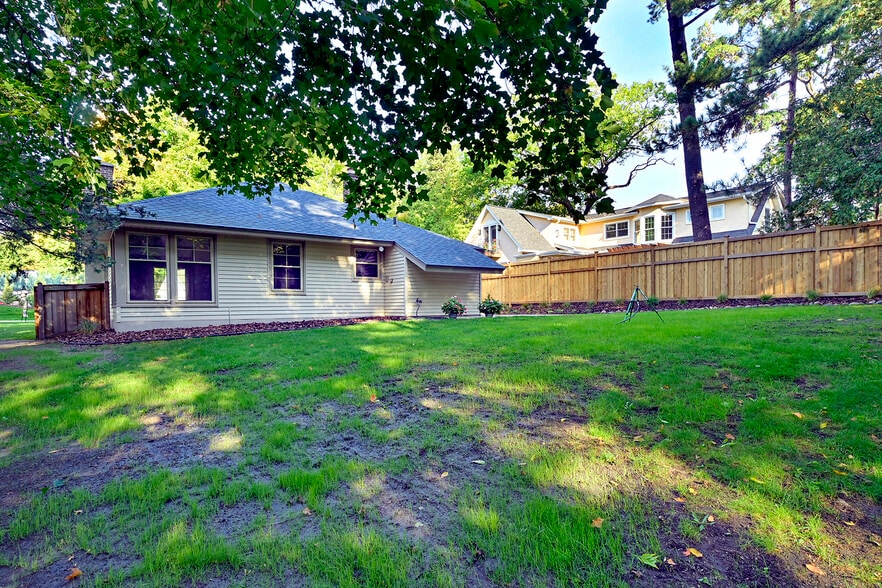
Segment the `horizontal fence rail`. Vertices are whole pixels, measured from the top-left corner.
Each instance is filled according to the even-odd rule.
[[[648,245],[622,250],[576,257],[555,257],[534,261],[509,264],[502,275],[482,275],[482,293],[509,304],[626,300],[637,284],[650,296],[663,300],[733,298],[752,298],[768,295],[779,297],[805,296],[810,290],[823,295],[859,295],[882,286],[882,220],[850,226],[836,226],[676,245]]]
[[[79,330],[85,321],[90,321],[104,329],[110,329],[109,290],[108,282],[92,284],[36,285],[35,290],[34,304],[36,339],[44,339]]]

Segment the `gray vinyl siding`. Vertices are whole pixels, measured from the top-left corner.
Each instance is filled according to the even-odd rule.
[[[406,302],[407,294],[406,278],[407,274],[407,260],[402,250],[398,246],[385,249],[383,261],[383,273],[385,284],[385,308],[386,316],[407,316]]]
[[[115,268],[119,280],[121,304],[115,306],[115,328],[121,331],[188,326],[200,326],[257,322],[306,320],[310,319],[384,316],[386,296],[383,279],[355,279],[354,254],[349,244],[287,240],[303,243],[303,292],[276,292],[270,288],[269,239],[219,235],[215,240],[214,270],[215,282],[215,302],[200,304],[140,304],[127,302],[127,276],[124,235],[120,235],[117,245],[118,256]]]
[[[416,314],[416,298],[423,300],[419,310],[419,316],[442,316],[441,305],[453,295],[457,295],[463,302],[467,309],[466,315],[475,316],[479,315],[478,308],[480,301],[480,274],[468,272],[424,272],[411,262],[407,261],[407,303],[408,317]]]

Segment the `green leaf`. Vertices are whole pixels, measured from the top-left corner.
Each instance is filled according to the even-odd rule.
[[[491,39],[499,36],[499,32],[497,26],[489,21],[482,19],[476,19],[473,23],[472,29],[476,40],[483,45],[488,43]]]

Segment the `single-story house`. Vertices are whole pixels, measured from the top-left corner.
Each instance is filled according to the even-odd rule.
[[[484,248],[487,255],[502,263],[532,260],[543,256],[580,255],[608,251],[617,247],[652,244],[674,244],[692,241],[692,227],[688,199],[659,194],[635,205],[618,209],[608,214],[591,214],[577,224],[570,218],[490,205],[483,207],[465,242]],[[756,234],[773,211],[782,211],[780,193],[775,185],[756,185],[744,188],[707,193],[711,230],[714,238],[745,236]]]
[[[345,204],[309,192],[284,188],[275,190],[269,199],[250,200],[239,194],[221,194],[214,188],[129,203],[120,227],[102,237],[114,262],[108,270],[87,269],[87,282],[110,282],[111,326],[120,331],[242,323],[336,318],[442,316],[441,304],[455,294],[465,303],[468,315],[476,315],[481,296],[481,273],[501,273],[504,268],[483,254],[481,249],[393,219],[373,218],[363,223],[344,218]]]

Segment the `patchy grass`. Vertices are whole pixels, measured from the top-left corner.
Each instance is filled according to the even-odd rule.
[[[3,351],[0,365],[0,585],[57,585],[76,565],[86,586],[248,585],[407,586],[573,585],[862,586],[882,583],[882,400],[882,313],[878,307],[810,307],[665,312],[663,323],[650,313],[618,326],[616,315],[517,317],[478,320],[371,323],[341,328],[82,349],[52,345]]]

